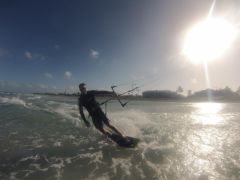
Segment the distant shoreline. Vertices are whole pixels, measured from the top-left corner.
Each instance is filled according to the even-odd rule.
[[[215,97],[212,98],[211,101],[207,98],[209,97],[199,98],[195,98],[195,99],[187,97],[183,97],[178,99],[166,98],[168,97],[163,98],[159,98],[155,97],[156,98],[150,97],[144,97],[139,95],[137,96],[131,96],[127,95],[129,96],[121,96],[120,98],[121,100],[134,101],[154,101],[171,102],[208,102],[234,102],[232,103],[236,102],[240,103],[240,99],[230,100],[232,99],[218,99]],[[55,96],[72,97],[77,97],[80,95],[78,94],[65,94],[59,93],[61,94],[43,93],[32,93],[35,94],[42,95]],[[108,95],[97,95],[95,96],[99,99],[107,99],[112,98],[112,100],[117,100],[114,96]]]
[[[239,103],[240,101],[240,95],[234,92],[230,91],[225,91],[221,90],[211,92],[212,96],[211,95],[211,100],[209,100],[209,90],[204,90],[202,91],[196,92],[196,93],[190,96],[185,96],[174,93],[176,92],[166,91],[151,91],[155,93],[155,94],[149,97],[145,97],[142,95],[126,95],[118,97],[122,100],[131,101],[153,101],[172,102],[223,102],[230,102],[235,103],[233,102]],[[98,99],[111,99],[116,100],[115,96],[112,92],[108,91],[93,91],[97,94],[95,94]],[[21,93],[22,94],[26,94],[43,95],[52,96],[73,97],[77,97],[81,94],[77,93],[70,94],[62,93]],[[0,93],[9,94],[20,94],[16,92],[12,92],[0,91]],[[158,93],[156,96],[156,92]]]

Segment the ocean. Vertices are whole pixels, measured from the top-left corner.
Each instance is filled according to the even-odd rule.
[[[102,135],[92,126],[88,129],[79,118],[77,102],[77,97],[49,96],[44,95],[1,93],[0,98],[0,179],[7,180],[16,180],[20,179],[33,180],[72,180],[93,179],[106,180],[111,179],[118,180],[135,180],[144,179],[157,180],[161,179],[166,180],[236,180],[240,179],[240,103],[215,103],[205,102],[197,103],[150,101],[131,101],[124,109],[115,101],[111,101],[108,105],[107,114],[112,124],[116,127],[125,135],[139,138],[140,142],[136,148],[123,148],[118,146],[113,142]]]

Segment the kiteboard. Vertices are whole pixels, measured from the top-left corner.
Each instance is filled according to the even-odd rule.
[[[119,146],[128,148],[132,148],[136,147],[140,140],[140,139],[128,136],[122,137],[116,134],[109,134],[108,137],[113,141],[119,145]]]

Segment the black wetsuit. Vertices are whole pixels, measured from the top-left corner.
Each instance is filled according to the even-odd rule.
[[[78,101],[79,103],[79,107],[82,106],[86,108],[89,114],[92,118],[93,124],[94,124],[96,128],[101,129],[103,128],[103,123],[108,123],[108,119],[107,118],[100,107],[99,103],[95,100],[95,96],[93,92],[88,91],[86,94],[81,94]]]

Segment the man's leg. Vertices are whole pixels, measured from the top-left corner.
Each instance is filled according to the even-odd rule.
[[[102,133],[107,136],[109,135],[109,132],[105,131],[102,126],[101,128],[96,127],[96,129],[97,129]]]
[[[98,118],[93,118],[92,121],[93,119],[93,123],[96,129],[98,130],[103,134],[108,136],[110,134],[108,132],[104,130],[103,126],[103,122],[97,119]]]
[[[111,125],[108,119],[104,121],[104,122],[110,129],[114,131],[122,137],[124,137],[121,132],[118,131],[115,127]]]

